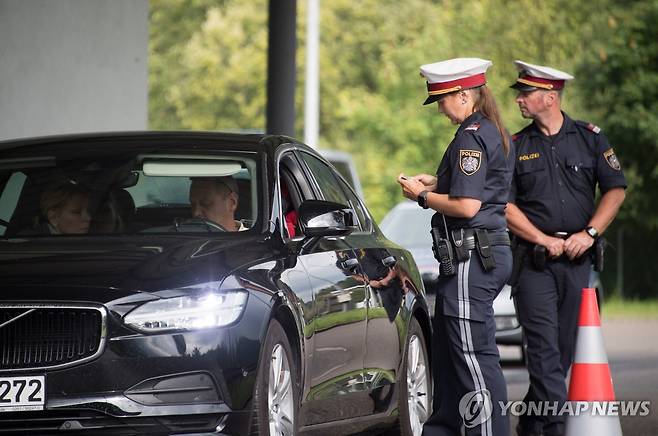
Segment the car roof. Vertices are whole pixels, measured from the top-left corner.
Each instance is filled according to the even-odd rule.
[[[182,145],[200,149],[235,149],[239,144],[239,149],[248,152],[258,152],[273,153],[278,146],[287,143],[294,143],[298,146],[308,148],[291,137],[280,135],[248,134],[203,131],[128,131],[124,132],[105,132],[83,133],[22,138],[0,141],[0,150],[5,155],[20,155],[36,149],[49,148],[56,151],[57,145],[78,146],[92,152],[95,148],[105,150],[109,147],[129,148],[133,149],[157,145],[160,148],[176,148]]]

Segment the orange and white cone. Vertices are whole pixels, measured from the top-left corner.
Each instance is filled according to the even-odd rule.
[[[595,435],[600,436],[621,436],[622,432],[618,414],[605,413],[611,403],[615,401],[613,385],[604,344],[595,290],[591,288],[583,288],[580,308],[575,356],[571,371],[568,400],[572,402],[573,410],[579,411],[567,417],[565,436]]]

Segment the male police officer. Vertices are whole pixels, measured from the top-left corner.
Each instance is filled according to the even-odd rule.
[[[590,253],[594,250],[597,239],[614,219],[624,199],[626,182],[616,155],[600,128],[590,123],[572,120],[560,108],[562,91],[566,81],[573,79],[571,75],[552,68],[514,61],[520,74],[513,87],[519,91],[516,100],[523,117],[534,121],[513,137],[516,148],[516,160],[510,200],[506,212],[509,228],[518,237],[519,245],[515,252],[515,261],[522,260],[515,288],[515,299],[519,316],[527,341],[527,361],[531,384],[523,401],[530,402],[547,401],[553,404],[556,400],[560,408],[566,399],[565,378],[573,359],[577,320],[582,287],[587,287],[592,264]],[[558,435],[564,432],[564,416],[537,417],[525,415],[519,418],[518,435]],[[597,182],[602,194],[599,204],[595,208],[594,197]]]

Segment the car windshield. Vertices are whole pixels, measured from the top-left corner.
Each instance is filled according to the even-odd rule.
[[[260,196],[257,187],[262,185],[256,180],[259,168],[255,153],[219,152],[200,154],[165,152],[113,152],[75,153],[60,147],[54,153],[26,156],[24,152],[20,158],[0,159],[0,236],[5,238],[80,235],[107,235],[145,233],[200,233],[244,231],[253,227],[258,218]]]
[[[430,240],[430,235],[431,219],[435,212],[431,209],[423,209],[416,206],[412,207],[407,207],[403,204],[394,208],[386,215],[381,224],[380,228],[386,237],[396,243],[404,247],[410,247],[422,245],[427,245]]]

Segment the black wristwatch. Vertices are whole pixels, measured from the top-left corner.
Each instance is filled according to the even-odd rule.
[[[587,234],[595,240],[598,238],[599,234],[598,230],[595,228],[591,226],[587,226],[585,230]]]
[[[421,192],[420,192],[417,198],[417,201],[420,207],[424,209],[428,209],[429,207],[427,203],[427,196],[429,192],[430,191],[425,190]]]

